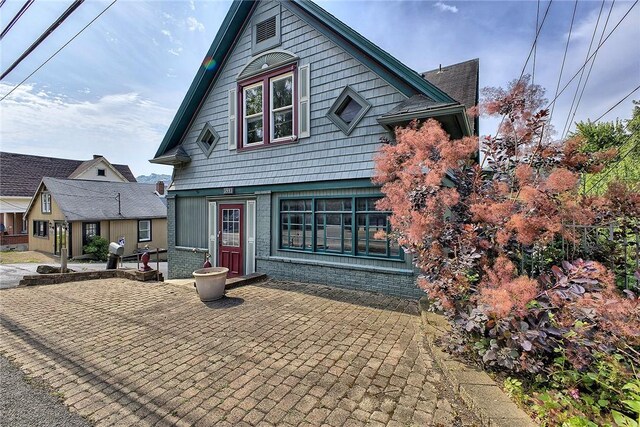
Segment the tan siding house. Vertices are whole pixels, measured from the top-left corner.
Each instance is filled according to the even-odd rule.
[[[166,207],[163,195],[157,193],[155,185],[150,184],[44,178],[41,183],[26,213],[30,226],[29,249],[59,255],[61,248],[67,248],[69,257],[76,257],[83,254],[83,248],[92,236],[99,235],[111,242],[124,242],[124,255],[134,255],[139,248],[167,248],[167,230]]]

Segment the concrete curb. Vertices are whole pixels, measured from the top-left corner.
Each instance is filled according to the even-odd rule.
[[[474,367],[470,367],[459,361],[453,359],[451,355],[445,352],[434,343],[437,339],[448,333],[451,329],[447,320],[442,316],[428,311],[429,301],[424,297],[419,300],[419,308],[424,329],[427,343],[435,361],[455,390],[469,407],[477,416],[485,426],[494,427],[535,427],[536,425],[527,414],[514,403],[510,399],[485,372]]]

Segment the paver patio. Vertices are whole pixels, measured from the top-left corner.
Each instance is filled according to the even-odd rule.
[[[475,421],[442,384],[441,377],[420,341],[422,337],[415,302],[300,283],[269,281],[227,291],[228,298],[204,305],[191,287],[114,279],[0,291],[0,351],[30,375],[42,378],[62,393],[65,405],[99,425],[299,425],[303,426],[396,425],[477,425]]]

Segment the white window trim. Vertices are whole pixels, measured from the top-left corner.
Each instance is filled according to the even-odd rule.
[[[42,213],[51,213],[51,194],[47,192],[43,192],[45,193],[42,193],[41,202],[41,209]]]
[[[269,109],[270,131],[270,142],[280,142],[288,140],[295,136],[295,125],[294,127],[296,98],[295,85],[295,80],[293,71],[270,78],[269,81]],[[291,77],[292,95],[290,106],[287,106],[276,109],[273,108],[273,86],[274,82]],[[274,114],[281,111],[285,111],[291,109],[292,115],[292,134],[276,139],[274,137],[275,127],[274,118]]]
[[[259,82],[248,86],[243,87],[243,103],[242,107],[243,111],[243,119],[244,123],[243,130],[243,147],[256,146],[264,144],[265,135],[264,130],[264,91],[263,82]],[[260,113],[256,113],[251,115],[246,115],[247,108],[246,107],[246,91],[252,89],[256,87],[261,87],[262,91],[262,98],[261,109]],[[261,117],[263,122],[262,125],[262,140],[258,142],[248,143],[248,119],[254,118],[256,117]]]
[[[138,220],[138,242],[148,242],[152,240],[151,235],[151,220]],[[141,239],[141,232],[143,232],[144,231],[147,233],[148,237],[143,239],[142,237]],[[141,224],[146,222],[149,226],[145,229],[141,228]]]

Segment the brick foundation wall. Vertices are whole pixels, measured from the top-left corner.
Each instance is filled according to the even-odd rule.
[[[401,273],[395,274],[394,273],[351,268],[350,266],[340,267],[327,266],[307,261],[293,260],[292,261],[273,258],[257,258],[257,271],[275,279],[292,280],[301,282],[322,284],[349,289],[381,293],[402,298],[417,299],[425,295],[423,291],[417,288],[414,275]]]
[[[0,234],[0,245],[11,245],[24,244],[28,244],[28,237],[30,237],[26,234],[24,234],[10,235]]]

